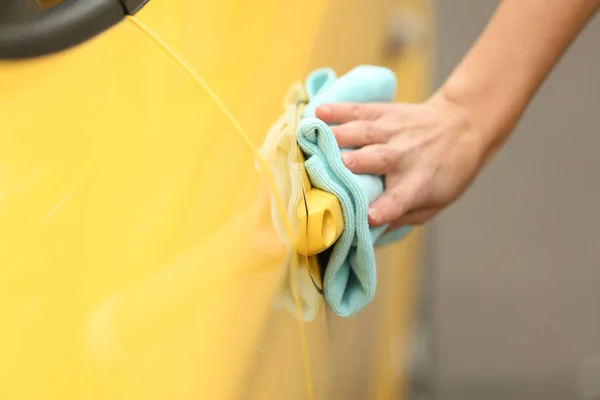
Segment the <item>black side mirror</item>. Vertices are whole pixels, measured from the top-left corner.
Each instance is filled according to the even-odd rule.
[[[50,54],[64,50],[84,42],[103,32],[123,19],[127,15],[133,15],[150,0],[0,0],[0,59],[21,59],[37,57]]]

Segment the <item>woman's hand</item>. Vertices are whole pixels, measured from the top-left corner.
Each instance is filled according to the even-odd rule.
[[[355,173],[385,175],[385,193],[370,206],[369,222],[373,227],[390,223],[390,230],[405,225],[418,225],[426,222],[461,195],[475,177],[485,158],[484,140],[464,111],[448,102],[441,95],[437,95],[423,104],[386,103],[382,104],[329,104],[317,108],[317,117],[329,124],[341,124],[331,128],[341,148],[355,147],[357,150],[343,154],[343,160],[348,169]]]
[[[462,194],[472,181],[483,164],[506,140],[544,79],[574,39],[600,7],[600,0],[562,0],[525,2],[518,0],[503,0],[482,35],[432,99],[422,104],[335,104],[322,106],[317,111],[317,116],[328,124],[341,124],[333,129],[340,147],[356,147],[361,149],[343,155],[345,164],[352,172],[385,175],[386,191],[372,206],[368,217],[372,226],[391,223],[390,229],[407,224],[420,224],[427,221]]]

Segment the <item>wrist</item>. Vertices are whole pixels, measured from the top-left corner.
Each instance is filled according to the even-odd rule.
[[[521,101],[518,93],[500,85],[490,84],[484,81],[480,82],[474,79],[466,79],[457,74],[447,80],[434,96],[453,110],[462,114],[469,128],[469,134],[476,135],[481,144],[482,158],[484,162],[488,159],[500,148],[514,128],[524,110],[526,104],[525,100]]]

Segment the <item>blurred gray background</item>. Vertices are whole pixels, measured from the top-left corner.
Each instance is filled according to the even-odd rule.
[[[565,56],[541,89],[512,138],[462,199],[431,224],[428,250],[426,284],[432,300],[435,358],[431,371],[435,375],[434,398],[440,400],[502,399],[545,400],[600,399],[600,22],[598,15]],[[438,0],[437,85],[448,75],[483,29],[498,2],[487,0]]]

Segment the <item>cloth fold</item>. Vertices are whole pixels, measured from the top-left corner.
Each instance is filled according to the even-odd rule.
[[[373,227],[368,226],[368,212],[369,204],[376,200],[384,191],[384,182],[381,176],[351,173],[342,162],[341,153],[352,149],[340,149],[329,126],[315,117],[315,111],[318,106],[326,103],[347,102],[390,102],[394,100],[396,89],[396,78],[392,71],[384,67],[364,65],[355,68],[339,78],[332,69],[327,68],[317,69],[309,75],[305,83],[305,90],[309,100],[296,131],[298,144],[306,157],[305,166],[313,186],[334,194],[340,201],[344,218],[344,231],[328,254],[328,259],[321,258],[321,262],[326,262],[324,278],[324,293],[326,301],[335,314],[342,317],[349,317],[360,311],[373,299],[376,289],[376,271],[374,247],[401,240],[411,231],[411,227],[404,227],[385,234],[387,226]]]
[[[284,99],[284,112],[270,128],[259,152],[273,174],[278,193],[286,205],[286,212],[292,225],[293,230],[297,234],[299,226],[296,216],[296,211],[303,198],[301,180],[301,163],[298,157],[298,146],[296,140],[296,127],[301,116],[298,105],[307,102],[307,96],[301,83],[295,83],[288,90]],[[285,262],[286,269],[282,284],[275,302],[275,307],[286,310],[291,316],[296,317],[298,312],[294,298],[294,288],[297,288],[298,298],[300,302],[303,322],[314,320],[324,303],[324,299],[313,283],[306,257],[300,255],[293,251],[294,245],[290,240],[284,227],[284,223],[274,204],[273,194],[271,194],[271,217],[276,231],[279,237],[288,249],[288,256]],[[296,265],[296,274],[291,270]],[[292,262],[292,257],[296,259],[296,263]]]

